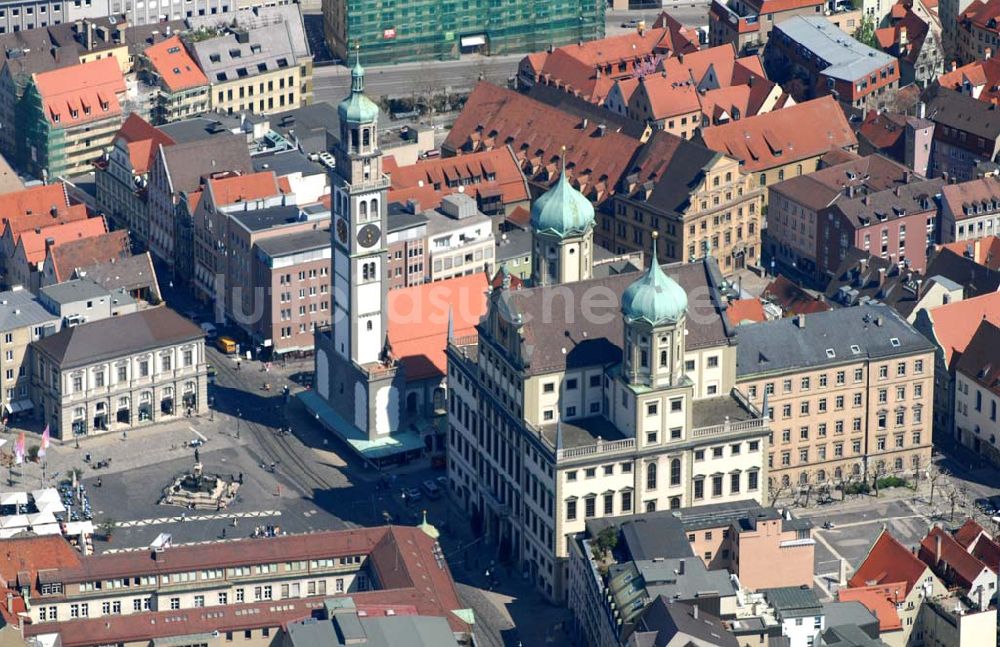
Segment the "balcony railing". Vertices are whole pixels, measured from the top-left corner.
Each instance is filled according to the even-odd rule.
[[[756,418],[737,422],[730,422],[727,418],[723,423],[694,429],[691,431],[690,438],[695,439],[743,433],[753,431],[764,431],[767,427],[767,418]]]
[[[636,446],[636,441],[633,437],[619,440],[607,442],[599,440],[595,444],[566,449],[557,450],[556,455],[557,459],[565,459],[620,452],[621,451],[634,450]]]

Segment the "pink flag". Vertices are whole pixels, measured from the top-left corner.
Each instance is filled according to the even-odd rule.
[[[25,459],[25,436],[23,430],[16,441],[15,450],[15,464],[19,465],[23,463]]]
[[[40,458],[44,458],[46,454],[46,451],[49,446],[50,442],[50,429],[48,424],[44,430],[41,439],[41,443],[38,454]]]

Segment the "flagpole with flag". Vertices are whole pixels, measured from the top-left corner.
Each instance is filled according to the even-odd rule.
[[[41,442],[38,454],[41,465],[41,475],[42,487],[45,483],[45,477],[46,463],[45,458],[50,442],[50,428],[48,423],[42,433]]]

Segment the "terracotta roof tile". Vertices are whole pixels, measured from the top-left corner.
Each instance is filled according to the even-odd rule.
[[[962,546],[968,550],[985,531],[982,526],[972,519],[967,519],[965,523],[955,532],[954,536],[956,541]]]
[[[848,586],[852,588],[899,582],[905,583],[904,598],[923,576],[927,569],[926,565],[886,530],[882,530],[865,559],[857,569],[848,582]]]
[[[87,238],[68,241],[51,248],[48,252],[57,283],[72,279],[75,270],[106,262],[113,262],[125,259],[129,254],[129,235],[127,230],[119,230]]]
[[[530,200],[528,186],[515,155],[508,147],[502,146],[491,150],[485,150],[460,156],[421,160],[412,165],[398,166],[393,156],[386,156],[384,163],[385,172],[391,176],[390,202],[402,202],[413,200],[419,203],[421,209],[433,209],[439,206],[442,198],[461,189],[477,199],[481,194],[492,195],[499,194],[504,205]]]
[[[403,366],[408,380],[423,379],[438,375],[445,375],[447,371],[446,353],[449,307],[453,318],[454,337],[463,337],[476,334],[475,327],[486,311],[486,294],[489,279],[484,272],[389,291],[389,317],[388,334],[393,353]]]
[[[231,175],[227,177],[209,180],[208,185],[215,205],[220,206],[262,199],[278,195],[280,191],[275,174],[271,170],[243,175]]]
[[[974,556],[995,574],[1000,574],[1000,544],[983,534],[974,545],[971,552]]]
[[[1000,0],[988,0],[984,2],[981,0],[975,0],[957,17],[960,23],[967,22],[979,28],[988,32],[996,33],[998,29],[995,21],[1000,17]]]
[[[922,541],[918,553],[919,559],[929,566],[949,584],[957,584],[966,589],[970,588],[976,579],[986,567],[982,562],[968,552],[947,532],[939,527],[934,527]],[[938,552],[938,540],[940,540],[940,552]]]
[[[155,155],[160,145],[167,146],[174,144],[174,140],[165,133],[145,121],[137,113],[131,113],[116,135],[116,139],[124,140],[127,144],[133,173],[138,174],[146,174],[152,166]]]
[[[857,146],[857,140],[840,107],[832,97],[826,96],[782,109],[707,128],[702,131],[704,142],[712,149],[741,161],[746,171],[757,171],[820,155],[832,149]]]
[[[830,305],[813,296],[782,275],[778,275],[764,290],[760,297],[770,301],[780,306],[786,315],[803,314],[809,314],[826,311],[832,309]]]
[[[860,127],[858,134],[869,142],[875,149],[884,150],[892,148],[901,142],[905,133],[906,119],[905,115],[901,115],[885,112],[871,111]]]
[[[1000,236],[987,236],[974,239],[942,244],[937,247],[947,249],[959,255],[966,255],[971,258],[977,263],[992,270],[1000,270]]]
[[[959,355],[964,352],[981,322],[985,320],[1000,326],[1000,292],[994,292],[928,309],[928,314],[933,324],[933,331],[936,340],[943,350],[946,365],[950,370]]]
[[[766,316],[763,308],[763,304],[758,297],[753,299],[743,299],[731,301],[728,305],[726,312],[729,320],[731,324],[736,325],[746,322],[762,322],[766,320]]]
[[[179,37],[175,35],[147,48],[144,53],[169,91],[175,92],[200,86],[208,85],[208,79],[187,51]]]
[[[122,111],[118,95],[124,95],[126,88],[124,78],[116,58],[109,57],[33,75],[34,81],[40,95],[47,117],[51,123],[66,128],[121,115]]]
[[[839,590],[837,595],[840,602],[856,601],[861,603],[878,618],[880,632],[896,631],[902,629],[902,623],[899,617],[894,599],[895,591],[900,590],[905,586],[905,582],[889,582],[885,584],[862,587],[843,588]]]
[[[608,130],[602,135],[600,125],[591,121],[583,128],[581,119],[512,91],[482,81],[475,87],[442,148],[459,154],[509,145],[517,157],[526,176],[532,182],[545,188],[557,179],[561,147],[566,146],[567,173],[573,184],[595,203],[601,203],[614,192],[614,187],[640,142],[626,135]]]
[[[46,185],[41,185],[10,193],[0,195],[0,223],[11,228],[15,244],[19,240],[21,232],[56,224],[61,224],[88,218],[85,205],[70,205],[64,185],[60,182]]]
[[[37,598],[38,592],[36,586],[37,572],[79,567],[81,555],[62,536],[45,536],[41,537],[6,539],[0,545],[0,584],[7,589],[17,589],[17,577],[19,572],[29,573],[32,597]]]
[[[22,233],[19,244],[23,249],[28,262],[36,264],[44,261],[48,247],[59,245],[66,242],[100,235],[106,233],[106,223],[102,217],[92,218],[46,227],[40,230],[26,231]]]
[[[995,102],[1000,100],[1000,59],[992,58],[984,60],[977,60],[940,75],[937,82],[943,87],[962,92],[967,81],[973,91],[978,90],[978,100],[986,102]]]

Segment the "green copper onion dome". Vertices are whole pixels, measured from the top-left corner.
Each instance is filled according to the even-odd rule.
[[[533,203],[531,209],[531,224],[536,232],[553,234],[563,237],[584,232],[593,226],[595,221],[595,212],[592,203],[579,191],[570,184],[563,169],[556,184]]]
[[[364,93],[364,69],[360,63],[359,54],[351,73],[352,79],[351,94],[338,104],[338,112],[340,120],[349,123],[370,123],[376,121],[378,114],[378,107]]]
[[[655,326],[665,323],[677,322],[686,312],[688,301],[686,293],[679,284],[664,273],[657,261],[656,240],[654,235],[652,263],[640,278],[631,284],[624,292],[621,299],[622,311],[627,323],[639,321]]]

